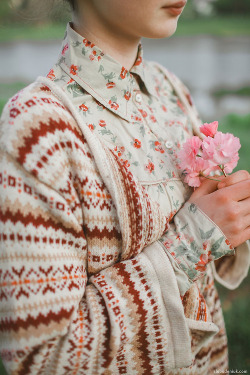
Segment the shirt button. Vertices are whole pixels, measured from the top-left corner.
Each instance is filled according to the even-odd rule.
[[[135,100],[137,103],[141,103],[142,102],[142,98],[141,94],[136,94],[135,99]]]
[[[164,144],[167,146],[165,147],[169,149],[173,147],[173,142],[172,141],[168,141]]]

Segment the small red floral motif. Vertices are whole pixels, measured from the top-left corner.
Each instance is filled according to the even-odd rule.
[[[131,119],[139,122],[142,122],[142,118],[138,116],[131,115]]]
[[[145,169],[150,173],[152,173],[153,172],[155,168],[154,164],[153,164],[150,160],[146,166],[145,164]]]
[[[163,242],[165,243],[163,243],[166,248],[170,248],[173,242],[171,239],[167,239]],[[175,255],[174,251],[173,253],[170,254]]]
[[[205,272],[206,271],[206,267],[207,263],[213,260],[213,258],[211,254],[211,251],[210,251],[206,254],[202,254],[199,259],[199,263],[198,261],[195,265],[195,269],[201,272]]]
[[[72,77],[67,83],[68,84],[70,84],[75,81],[74,80]]]
[[[77,66],[72,64],[70,68],[70,74],[76,75],[77,73],[78,67]]]
[[[80,109],[85,112],[88,111],[88,107],[84,104],[83,104],[79,106]]]
[[[184,106],[180,100],[178,98],[177,103],[178,107],[185,113],[186,113],[185,107]]]
[[[127,73],[128,73],[128,70],[125,68],[123,66],[120,74],[120,78],[123,79],[125,78]]]
[[[116,86],[114,82],[108,82],[106,85],[107,88],[110,89]]]
[[[86,47],[90,47],[93,48],[95,46],[94,43],[92,43],[86,39],[83,39],[83,43]]]
[[[233,249],[233,247],[228,239],[225,240],[226,244],[231,248],[229,249]]]
[[[64,47],[62,51],[62,55],[64,55],[68,49],[69,47],[68,42]]]
[[[138,139],[134,139],[134,144],[133,145],[134,147],[139,149],[140,147],[141,149],[141,143]]]
[[[157,151],[161,153],[164,153],[165,152],[163,148],[162,147],[161,143],[159,141],[155,141],[155,151]]]
[[[116,152],[119,157],[124,153],[125,149],[123,146],[122,146],[118,148],[118,147],[117,145],[114,149],[115,153]]]
[[[147,112],[141,109],[139,109],[140,112],[145,119],[147,116]]]
[[[111,102],[113,101],[109,100],[110,107],[116,110],[120,107],[119,106],[116,102]]]
[[[52,80],[55,78],[54,70],[52,68],[47,75],[47,79],[48,78]]]
[[[156,121],[156,119],[154,115],[152,115],[151,114],[150,119],[154,124]]]
[[[141,64],[142,62],[142,58],[143,57],[139,56],[136,61],[134,65],[137,66]]]
[[[129,164],[128,160],[120,159],[123,164],[126,168],[130,167],[130,162]]]
[[[162,105],[162,110],[165,112],[167,112],[167,109],[165,105]]]
[[[128,91],[126,91],[124,95],[124,98],[128,101],[131,97],[131,93]]]
[[[101,120],[100,119],[99,124],[101,127],[105,127],[106,126],[106,122],[103,120]]]
[[[94,130],[94,125],[92,124],[88,124],[89,129],[92,131]]]
[[[203,244],[203,249],[206,250],[208,245],[208,242],[206,240]]]

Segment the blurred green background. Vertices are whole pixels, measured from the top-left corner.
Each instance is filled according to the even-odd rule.
[[[173,44],[183,44],[183,40],[193,45],[198,46],[212,42],[221,43],[222,46],[229,42],[235,50],[235,60],[239,67],[235,69],[241,69],[241,59],[245,59],[245,79],[240,78],[238,83],[215,86],[209,89],[209,96],[207,100],[214,104],[211,107],[211,116],[219,121],[221,131],[228,131],[239,137],[241,141],[240,159],[237,169],[246,169],[250,172],[249,163],[250,107],[250,63],[248,64],[250,52],[250,0],[189,0],[185,10],[179,21],[177,32],[169,41]],[[52,42],[59,46],[64,34],[66,24],[70,19],[70,8],[63,0],[11,0],[0,0],[0,54],[7,56],[11,60],[15,59],[15,49],[23,48],[28,60],[29,58],[25,48],[33,44],[37,46],[48,44],[53,47]],[[230,369],[246,370],[250,373],[250,304],[249,300],[250,290],[250,280],[249,275],[237,290],[230,291],[218,285],[219,293],[221,297],[229,342]],[[7,78],[3,73],[0,77],[0,113],[7,100],[19,90],[31,82],[34,79],[15,75],[15,65],[14,70]],[[197,99],[199,99],[199,82],[194,82],[193,87],[197,92]],[[145,46],[149,54],[154,45],[146,41]],[[0,375],[7,374],[0,360]],[[0,71],[8,71],[5,67],[0,63]],[[218,55],[218,64],[221,57],[220,52],[212,52]],[[179,75],[185,80],[185,71]],[[192,82],[196,80],[194,76],[191,82],[191,92],[192,90]],[[206,120],[206,112],[202,113]],[[234,109],[232,114],[230,108]]]

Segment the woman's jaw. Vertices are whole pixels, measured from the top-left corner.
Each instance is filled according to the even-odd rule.
[[[163,38],[170,37],[176,30],[178,20],[186,4],[186,0],[90,0],[76,0],[77,4],[75,12],[73,14],[73,24],[76,31],[99,46],[114,57],[114,53],[117,52],[127,58],[127,67],[136,56],[135,55],[139,41],[142,37],[151,38]]]
[[[113,30],[117,30],[119,34],[127,35],[130,40],[132,36],[135,38],[147,37],[148,38],[163,38],[171,36],[176,30],[178,20],[186,4],[187,0],[101,0],[77,0],[77,8],[75,18],[85,23],[89,17],[88,27],[90,27],[94,19],[98,20],[98,25],[102,24],[101,28],[105,27]],[[92,27],[97,26],[95,21]]]

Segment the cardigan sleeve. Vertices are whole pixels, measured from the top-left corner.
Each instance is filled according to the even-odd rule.
[[[0,189],[0,302],[1,309],[0,324],[0,355],[9,374],[78,374],[83,373],[102,374],[108,368],[112,367],[112,373],[127,371],[132,374],[138,359],[144,372],[188,366],[192,363],[190,337],[173,272],[166,256],[161,266],[165,265],[160,281],[147,255],[143,252],[132,259],[118,262],[90,276],[88,272],[88,245],[80,204],[71,185],[61,187],[58,181],[61,172],[77,184],[73,174],[76,166],[71,159],[72,168],[70,172],[68,168],[73,143],[68,134],[78,135],[67,123],[67,111],[47,98],[40,102],[35,97],[20,102],[20,107],[6,107],[1,120]],[[92,156],[75,141],[74,152],[82,152],[82,158]],[[22,112],[22,108],[35,108],[37,104],[42,105],[38,113]],[[162,280],[172,286],[162,291]],[[51,155],[56,155],[57,164],[50,162]],[[63,111],[65,121],[59,121]],[[87,177],[83,176],[83,183],[87,182]],[[132,353],[125,353],[130,347]],[[82,201],[83,206],[89,202]],[[50,145],[48,138],[53,140]],[[131,362],[124,360],[129,357]],[[44,138],[47,131],[49,136]]]

